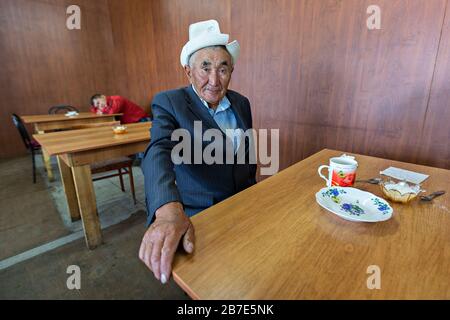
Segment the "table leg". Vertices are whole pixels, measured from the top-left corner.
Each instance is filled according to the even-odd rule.
[[[57,156],[58,165],[64,189],[69,211],[72,222],[80,219],[80,211],[78,203],[76,190],[75,187],[71,168],[62,160],[60,156]]]
[[[42,152],[43,161],[46,169],[48,178],[50,182],[52,182],[54,181],[54,177],[51,165],[51,161],[50,157],[43,147],[41,150]],[[39,135],[40,134],[46,133],[43,131],[38,131]]]
[[[93,249],[102,243],[102,236],[99,219],[96,206],[95,194],[92,179],[90,165],[84,165],[82,166],[78,166],[72,167],[73,178],[77,196],[78,203],[83,224],[86,242],[88,248]]]

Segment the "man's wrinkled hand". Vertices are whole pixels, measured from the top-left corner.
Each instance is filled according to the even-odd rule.
[[[186,252],[192,253],[194,249],[194,244],[195,238],[193,226],[189,218],[185,214],[181,203],[177,202],[172,202],[166,204],[157,210],[155,214],[156,218],[152,225],[148,229],[145,234],[142,241],[139,252],[139,257],[154,274],[154,276],[164,284],[169,279],[172,269],[172,262],[180,240],[183,240],[183,247]]]

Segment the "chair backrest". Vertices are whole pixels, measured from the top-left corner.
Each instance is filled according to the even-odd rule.
[[[68,105],[56,105],[58,106],[53,106],[49,108],[48,113],[49,114],[56,114],[62,112],[67,112],[72,111],[79,112],[78,109],[72,106]]]
[[[25,145],[26,148],[30,150],[31,148],[31,139],[25,126],[20,117],[16,114],[12,114],[12,119],[14,124],[18,130],[21,136],[22,140]]]

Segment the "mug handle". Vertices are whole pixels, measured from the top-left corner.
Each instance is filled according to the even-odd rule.
[[[329,172],[330,168],[330,166],[326,165],[321,165],[318,169],[318,173],[320,177],[324,179],[327,183],[328,186],[329,180],[320,172],[325,168],[327,168]]]

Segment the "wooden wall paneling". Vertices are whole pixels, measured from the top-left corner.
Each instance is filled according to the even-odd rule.
[[[421,140],[417,142],[420,147],[420,153],[418,159],[418,163],[427,164],[433,166],[437,166],[450,169],[450,58],[450,2],[447,2],[445,21],[443,25],[439,53],[437,58],[429,105],[423,123],[423,131]]]
[[[281,153],[289,159],[281,162],[291,164],[325,147],[414,162],[418,153],[417,142],[420,138],[419,128],[425,113],[446,1],[376,1],[382,11],[382,30],[369,31],[366,26],[366,10],[371,1],[232,1],[232,35],[242,43],[242,55],[234,77],[233,84],[237,90],[248,95],[252,103],[257,127],[276,125],[282,130],[286,127],[292,128],[288,135],[281,134]]]
[[[130,1],[114,0],[108,0],[112,29],[112,33],[115,45],[115,56],[122,68],[120,71],[120,77],[124,79],[124,83],[118,89],[116,94],[124,96],[141,106],[148,112],[150,111],[149,102],[154,91],[153,87],[157,84],[156,66],[155,51],[157,45],[153,30],[152,5],[152,1],[146,1],[134,0]]]
[[[81,0],[77,2],[81,10],[81,30],[67,30],[66,25],[66,9],[73,1],[41,0],[37,1],[25,0],[1,0],[0,5],[0,59],[2,63],[2,74],[0,78],[0,94],[2,98],[0,112],[1,118],[5,120],[5,125],[0,128],[0,157],[10,156],[24,153],[24,148],[10,118],[10,113],[25,114],[33,114],[46,113],[51,105],[67,103],[88,111],[88,101],[90,96],[97,91],[104,92],[114,92],[117,81],[116,69],[111,58],[114,48],[112,40],[109,13],[106,0],[95,1]]]
[[[241,54],[233,75],[233,88],[249,98],[252,106],[254,128],[275,129],[280,129],[280,168],[284,168],[292,164],[294,152],[304,135],[299,133],[304,129],[297,126],[296,122],[298,110],[302,104],[298,99],[303,96],[300,91],[305,89],[299,86],[300,80],[300,75],[297,71],[299,64],[302,47],[300,41],[290,41],[295,37],[302,37],[298,30],[306,20],[299,19],[299,15],[304,9],[307,3],[299,1],[286,2],[276,1],[233,1],[231,17],[232,33],[233,39],[237,39],[241,45]]]

